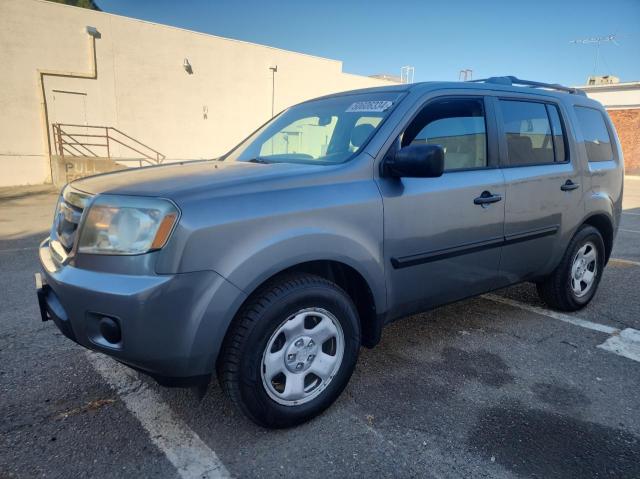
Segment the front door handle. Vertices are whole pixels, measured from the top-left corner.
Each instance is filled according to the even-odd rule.
[[[498,194],[492,194],[491,192],[484,190],[480,196],[474,199],[474,204],[479,205],[484,205],[498,202],[502,200],[502,195]]]
[[[576,189],[580,187],[579,183],[575,183],[570,179],[568,179],[561,187],[562,192],[563,191],[571,191]]]

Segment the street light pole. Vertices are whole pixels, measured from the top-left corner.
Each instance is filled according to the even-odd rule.
[[[273,67],[269,67],[269,68],[272,72],[272,94],[271,115],[273,119],[274,113],[275,91],[275,74],[278,70],[278,69],[277,65]]]

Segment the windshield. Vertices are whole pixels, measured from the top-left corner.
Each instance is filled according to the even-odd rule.
[[[222,159],[226,161],[248,161],[270,163],[280,162],[318,164],[335,164],[347,161],[367,142],[398,101],[400,95],[396,93],[369,93],[346,95],[311,101],[290,108],[263,126]]]

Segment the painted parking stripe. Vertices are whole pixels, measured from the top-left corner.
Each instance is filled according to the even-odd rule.
[[[597,331],[611,335],[619,333],[619,329],[605,325],[585,320],[561,313],[549,310],[517,301],[494,294],[487,294],[482,296],[492,301],[501,303],[549,317],[591,330]]]
[[[593,322],[543,308],[531,305],[493,294],[486,294],[481,297],[486,299],[542,315],[578,326],[611,335],[608,339],[597,347],[635,361],[640,362],[640,331],[630,328],[622,330],[605,325]]]
[[[640,267],[640,262],[623,259],[617,258],[611,258],[609,263],[617,263],[625,265],[629,265],[638,266]]]
[[[628,232],[633,233],[640,234],[640,231],[638,230],[632,230],[620,228],[619,231]]]
[[[182,479],[207,479],[230,478],[230,474],[214,452],[201,440],[199,436],[178,418],[160,396],[137,377],[135,372],[106,356],[92,352],[86,352],[89,360],[100,375],[117,393],[131,413],[136,417],[148,434],[152,442],[161,450],[176,469]]]
[[[630,359],[640,362],[640,331],[630,328],[622,330],[618,335],[613,335],[602,344],[597,347]]]

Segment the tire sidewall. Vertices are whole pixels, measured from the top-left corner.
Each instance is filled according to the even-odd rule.
[[[250,332],[244,345],[241,357],[240,370],[240,393],[242,401],[254,418],[271,427],[289,427],[300,423],[320,413],[335,401],[347,384],[357,361],[360,344],[360,333],[357,313],[355,307],[348,296],[338,288],[328,285],[305,285],[294,289],[279,297],[266,307]],[[342,327],[345,347],[341,364],[338,371],[329,384],[317,397],[306,403],[294,406],[288,406],[277,403],[267,394],[262,379],[261,372],[263,353],[272,335],[285,319],[305,308],[322,308],[333,314]]]
[[[605,264],[605,249],[602,237],[596,229],[592,227],[586,227],[578,232],[572,243],[566,265],[565,278],[565,285],[567,298],[572,305],[577,309],[582,307],[589,303],[597,291],[603,272]],[[576,296],[571,286],[571,271],[574,259],[579,249],[587,242],[593,243],[597,250],[597,256],[596,260],[597,270],[595,280],[589,292],[585,295],[581,297]]]

